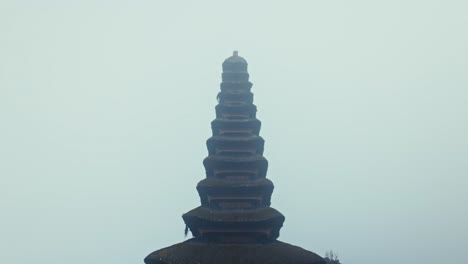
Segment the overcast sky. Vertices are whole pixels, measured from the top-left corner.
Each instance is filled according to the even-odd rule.
[[[75,264],[118,264],[141,263],[146,255],[155,250],[184,240],[182,214],[199,205],[196,183],[205,177],[202,161],[207,154],[205,142],[211,135],[210,125],[221,80],[221,63],[236,50],[248,61],[259,118],[262,122],[261,135],[266,139],[265,154],[270,163],[268,176],[275,184],[272,205],[287,217],[279,239],[324,255],[328,249],[336,250],[344,264],[445,263],[467,263],[468,255],[468,4],[465,0],[411,0],[205,1],[17,1],[1,0],[0,5],[0,263]]]

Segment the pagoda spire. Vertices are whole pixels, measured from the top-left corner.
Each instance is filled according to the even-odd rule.
[[[212,135],[207,141],[208,155],[203,161],[207,177],[197,184],[201,205],[181,216],[194,238],[151,253],[145,260],[145,264],[234,264],[249,263],[264,264],[268,263],[295,264],[325,264],[324,260],[314,253],[277,240],[285,218],[282,214],[270,206],[274,185],[267,177],[268,161],[263,155],[265,141],[260,135],[261,122],[256,117],[257,108],[253,103],[252,84],[249,80],[248,62],[234,51],[232,56],[226,59],[222,65],[222,81],[216,107],[216,117],[211,123]]]
[[[197,184],[197,188],[201,201],[201,206],[183,215],[183,219],[195,238],[224,242],[245,242],[275,240],[279,235],[279,231],[285,219],[283,215],[276,210],[270,207],[271,196],[273,191],[273,183],[266,178],[268,163],[263,155],[264,145],[264,139],[259,135],[261,123],[256,117],[256,107],[253,103],[252,83],[249,81],[248,62],[234,51],[232,56],[226,59],[222,65],[223,70],[221,87],[216,108],[216,119],[211,122],[212,136],[207,141],[208,155],[203,162],[206,172],[206,178]]]

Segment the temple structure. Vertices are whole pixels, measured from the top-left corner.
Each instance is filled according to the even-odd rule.
[[[285,218],[281,213],[270,207],[271,196],[274,188],[273,183],[266,178],[268,163],[263,155],[264,139],[259,136],[261,123],[256,117],[256,107],[253,103],[252,84],[249,80],[246,61],[236,52],[224,61],[221,87],[216,108],[216,118],[211,124],[213,136],[207,140],[208,156],[203,162],[207,177],[198,183],[197,188],[202,205],[183,215],[183,220],[192,233],[193,238],[178,244],[154,252],[144,259],[146,264],[215,264],[266,263],[320,264],[325,263],[321,257],[303,249],[277,240]]]

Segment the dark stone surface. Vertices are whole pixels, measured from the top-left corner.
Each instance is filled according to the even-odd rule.
[[[276,240],[268,243],[240,244],[232,244],[208,243],[199,241],[195,239],[191,239],[154,252],[144,259],[146,264],[325,264],[325,260],[316,254],[298,247]]]

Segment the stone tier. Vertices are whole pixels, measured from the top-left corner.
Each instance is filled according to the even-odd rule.
[[[256,115],[257,109],[255,105],[251,104],[238,104],[232,105],[222,104],[218,104],[215,109],[216,111],[216,118],[218,119],[233,120],[239,120],[256,119]]]
[[[216,136],[208,139],[207,144],[208,152],[210,156],[218,155],[219,156],[249,156],[262,155],[264,150],[264,140],[261,136],[238,137],[228,137]]]
[[[222,75],[222,82],[227,83],[245,83],[249,82],[249,74],[246,72],[223,72]]]
[[[254,96],[253,93],[249,92],[227,91],[229,92],[220,92],[217,97],[219,101],[220,104],[231,105],[241,105],[252,104]]]
[[[236,211],[216,210],[200,206],[183,215],[183,219],[188,226],[193,236],[199,239],[215,242],[245,242],[266,241],[273,240],[279,237],[279,231],[283,224],[285,217],[279,212],[271,207],[267,207],[254,210],[240,210]]]
[[[261,126],[261,122],[257,119],[247,119],[235,120],[215,119],[211,124],[212,132],[213,136],[226,136],[241,137],[258,136],[260,131]]]
[[[220,84],[220,88],[222,92],[229,91],[250,91],[253,85],[251,82],[223,82]]]
[[[234,181],[238,182],[256,180],[267,177],[266,176],[268,166],[268,162],[263,156],[243,157],[234,157],[212,156],[208,156],[203,162],[206,172],[206,178],[215,178],[224,180],[229,181]]]
[[[253,181],[235,182],[222,180],[214,178],[206,178],[198,183],[197,188],[201,201],[202,206],[213,209],[224,210],[252,210],[264,207],[270,206],[271,202],[271,198],[274,187],[273,183],[269,180],[265,178]]]

